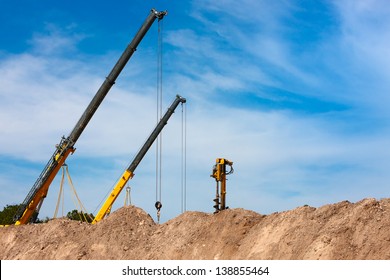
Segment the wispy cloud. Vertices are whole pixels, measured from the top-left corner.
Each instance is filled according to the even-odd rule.
[[[340,52],[344,57],[345,65],[341,66],[341,70],[346,84],[354,90],[354,94],[349,96],[349,99],[357,102],[362,101],[359,105],[370,110],[370,114],[378,114],[384,116],[388,116],[388,111],[385,104],[389,102],[388,95],[389,85],[388,81],[390,71],[389,66],[389,39],[390,21],[388,17],[389,9],[387,2],[378,0],[379,1],[343,1],[334,3],[340,22],[340,35],[339,40],[340,48]],[[357,94],[359,98],[355,98]]]
[[[58,55],[63,54],[67,52],[73,52],[77,50],[77,45],[86,35],[81,34],[72,32],[74,25],[68,25],[65,29],[61,29],[55,25],[50,23],[46,23],[45,28],[45,33],[34,33],[32,38],[29,42],[33,52],[37,54],[41,54],[46,56],[51,55]]]

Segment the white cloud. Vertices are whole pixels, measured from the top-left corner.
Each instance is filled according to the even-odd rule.
[[[75,28],[75,24],[72,24],[63,29],[58,28],[56,25],[50,23],[46,23],[45,28],[46,34],[40,33],[34,33],[32,38],[29,42],[32,47],[32,51],[37,54],[42,54],[46,56],[51,55],[57,55],[62,54],[66,52],[73,52],[77,51],[77,44],[87,36],[85,35],[71,32]]]
[[[348,98],[371,112],[369,113],[381,116],[388,116],[388,110],[386,105],[389,100],[388,92],[390,85],[388,81],[390,73],[389,62],[390,55],[389,50],[390,21],[388,15],[390,11],[387,1],[375,0],[371,1],[340,1],[334,2],[335,10],[340,18],[340,38],[339,36],[340,57],[343,56],[344,65],[340,67],[347,84],[355,93]]]
[[[236,58],[231,58],[234,66],[241,60],[245,61],[246,65],[251,65],[255,60],[262,64],[263,67],[273,67],[277,70],[278,75],[289,76],[290,89],[294,84],[318,85],[318,80],[311,72],[302,67],[305,51],[293,52],[292,48],[297,42],[289,41],[286,35],[292,28],[284,23],[293,15],[296,10],[295,4],[285,1],[272,2],[266,1],[246,1],[242,2],[228,1],[202,1],[201,4],[196,3],[194,17],[204,24],[203,31],[209,36],[207,33],[218,32],[215,41],[222,42],[217,46],[225,51],[234,50],[233,54]],[[267,71],[267,74],[262,74],[257,80],[269,85],[276,86],[274,85],[288,87],[280,83],[280,77],[274,76],[270,79],[269,75],[273,72]],[[239,71],[234,71],[229,74],[237,73],[243,79],[247,78],[237,72]],[[261,73],[260,66],[256,73]],[[266,76],[266,80],[261,79],[263,75]],[[209,13],[214,13],[211,17]],[[245,69],[245,65],[241,66]]]
[[[0,66],[1,79],[4,86],[0,92],[1,100],[1,129],[6,136],[1,138],[1,152],[4,154],[36,160],[42,160],[41,149],[49,146],[54,147],[60,136],[75,122],[77,113],[81,114],[83,105],[88,97],[83,93],[92,91],[90,86],[95,84],[94,78],[89,74],[82,71],[82,67],[77,71],[73,71],[78,67],[78,63],[64,59],[60,60],[56,58],[54,61],[46,58],[22,54],[12,56],[2,62]],[[73,75],[61,75],[67,70],[72,70]],[[86,85],[85,80],[89,80],[91,82]],[[53,137],[58,139],[53,142]]]

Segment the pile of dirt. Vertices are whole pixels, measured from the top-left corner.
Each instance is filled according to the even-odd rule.
[[[0,259],[212,259],[383,259],[390,259],[390,199],[365,199],[356,203],[346,201],[317,208],[306,206],[283,212],[264,215],[242,209],[228,209],[214,215],[200,212],[187,212],[163,224],[156,224],[150,216],[141,209],[133,206],[123,207],[95,225],[62,219],[51,220],[46,224],[35,224],[0,228]]]

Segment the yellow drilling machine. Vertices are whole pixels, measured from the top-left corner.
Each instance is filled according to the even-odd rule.
[[[209,176],[215,178],[216,182],[216,197],[213,201],[215,202],[214,209],[215,207],[215,212],[213,213],[217,213],[221,211],[228,208],[226,205],[226,176],[232,174],[234,170],[232,166],[233,166],[233,162],[223,158],[218,158],[216,159],[216,163],[213,167],[213,170],[211,175]],[[230,168],[227,172],[227,165]]]

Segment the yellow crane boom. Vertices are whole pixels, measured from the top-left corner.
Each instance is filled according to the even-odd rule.
[[[103,219],[106,215],[110,213],[113,204],[125,186],[128,181],[134,176],[134,172],[137,167],[151,146],[166,124],[178,105],[181,103],[185,103],[186,99],[178,95],[177,95],[175,99],[165,114],[160,120],[150,135],[129,166],[124,172],[119,180],[116,184],[108,197],[94,219],[92,223],[93,225]]]

